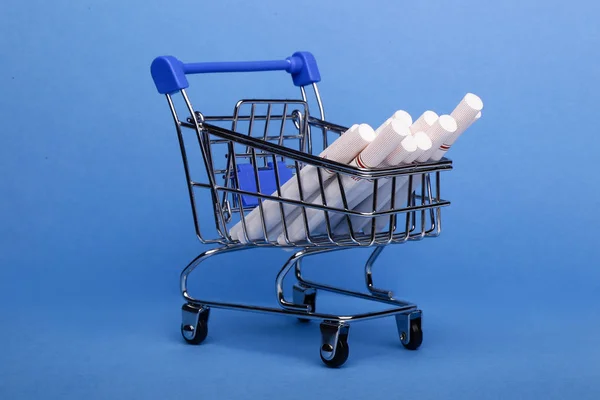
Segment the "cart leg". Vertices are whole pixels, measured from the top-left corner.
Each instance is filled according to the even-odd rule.
[[[291,271],[292,267],[297,266],[302,258],[311,255],[332,251],[332,249],[322,249],[320,248],[312,249],[305,248],[293,254],[283,266],[277,276],[276,281],[276,290],[278,302],[282,308],[290,310],[309,312],[314,312],[314,304],[303,302],[296,302],[296,294],[293,302],[289,302],[285,300],[283,289],[283,283],[286,276]],[[308,288],[308,284],[303,286]]]
[[[349,353],[349,347],[347,342],[349,330],[349,325],[343,323],[332,321],[323,321],[320,325],[320,329],[322,337],[322,343],[320,351],[320,355],[323,362],[327,367],[337,368],[344,364],[348,357]]]
[[[189,294],[187,288],[187,280],[189,276],[195,269],[199,265],[205,260],[210,257],[218,254],[236,251],[241,250],[248,248],[240,245],[236,246],[227,246],[215,248],[206,251],[202,253],[193,260],[188,265],[182,272],[180,276],[180,288],[182,295],[187,302],[191,303],[195,301]]]
[[[317,294],[316,289],[308,287],[304,285],[298,284],[293,285],[293,300],[295,304],[301,304],[310,306],[309,312],[316,312],[316,296]],[[309,322],[309,319],[298,317],[299,321],[304,322]]]
[[[423,338],[422,325],[422,310],[416,310],[409,313],[399,314],[395,315],[400,341],[404,347],[410,350],[415,350],[419,348],[422,343]]]
[[[295,263],[295,272],[296,278],[300,286],[313,288],[319,290],[327,291],[344,295],[351,296],[373,301],[390,304],[395,306],[406,307],[411,307],[412,310],[418,308],[413,303],[395,298],[382,295],[375,295],[372,293],[365,293],[357,292],[324,284],[323,284],[305,279],[302,275],[301,264],[301,259],[298,259]],[[334,251],[345,250],[343,246],[338,248],[321,250],[324,251]],[[393,292],[389,291],[379,290],[383,293],[387,293],[391,296]],[[377,257],[372,257],[371,262],[372,260]]]
[[[180,276],[180,288],[183,296],[187,303],[182,306],[182,314],[181,333],[185,341],[190,344],[200,344],[206,339],[208,332],[208,323],[210,311],[209,307],[194,299],[188,294],[187,285],[187,280],[189,276],[200,263],[210,257],[217,254],[244,249],[240,246],[225,246],[208,250],[196,257],[182,272]]]
[[[371,294],[375,296],[380,297],[391,299],[393,298],[393,292],[389,290],[379,289],[373,286],[372,269],[375,262],[383,250],[385,246],[377,246],[367,261],[365,265],[365,280],[367,288]]]

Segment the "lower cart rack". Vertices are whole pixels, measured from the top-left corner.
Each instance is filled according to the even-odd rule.
[[[303,321],[318,320],[322,321],[320,327],[322,338],[320,356],[325,365],[332,367],[339,367],[347,360],[349,353],[348,336],[351,322],[391,316],[395,317],[400,341],[406,349],[415,350],[421,345],[423,338],[422,325],[422,313],[415,304],[395,299],[391,291],[374,288],[372,284],[371,268],[384,247],[377,247],[365,265],[365,279],[370,293],[357,292],[309,281],[303,278],[301,268],[301,260],[306,256],[319,254],[340,249],[304,249],[293,254],[284,265],[277,276],[277,295],[280,308],[272,308],[249,305],[206,301],[190,296],[187,290],[187,280],[192,271],[204,261],[210,257],[231,252],[247,249],[247,246],[233,246],[221,247],[204,252],[191,262],[181,274],[181,290],[187,302],[182,308],[182,320],[181,330],[184,340],[191,344],[198,344],[203,342],[208,332],[208,321],[211,308],[217,308],[293,316]],[[352,315],[337,315],[317,313],[316,293],[320,290],[345,295],[392,305],[393,308],[381,311]],[[293,302],[286,302],[283,291],[283,280],[294,268],[297,282],[293,287]]]

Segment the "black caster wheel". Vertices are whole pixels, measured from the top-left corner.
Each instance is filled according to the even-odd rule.
[[[423,339],[423,334],[421,326],[421,322],[420,318],[410,320],[410,338],[408,343],[402,343],[405,348],[409,350],[417,350],[421,346]]]
[[[191,325],[181,325],[181,332],[184,339],[188,344],[197,345],[201,343],[206,339],[208,332],[208,325],[207,321],[199,321],[195,328]]]
[[[320,355],[322,361],[327,367],[334,368],[338,368],[342,366],[347,360],[349,355],[349,346],[346,340],[338,340],[335,353],[334,352],[333,358],[329,359],[329,360],[323,357],[323,351],[330,352],[331,350],[331,346],[327,344],[323,345],[321,350]]]
[[[322,343],[320,351],[320,356],[323,363],[328,367],[333,368],[337,368],[343,365],[348,358],[349,354],[348,338],[349,330],[349,325],[338,321],[323,321],[320,325],[320,329],[322,337]]]
[[[189,344],[197,345],[201,343],[206,339],[208,332],[208,321],[210,310],[208,307],[202,307],[189,304],[184,304],[182,308],[182,316],[181,333],[185,341]]]

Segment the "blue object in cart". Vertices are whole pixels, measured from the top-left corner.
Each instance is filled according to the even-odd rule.
[[[258,169],[258,176],[260,187],[260,193],[270,195],[277,190],[277,184],[273,163],[269,161],[267,168],[262,168]],[[257,193],[256,181],[254,172],[254,168],[252,164],[237,164],[237,170],[239,181],[239,189],[250,192]],[[282,185],[292,177],[291,171],[284,162],[277,162],[280,184]],[[242,195],[242,203],[244,207],[253,207],[258,205],[259,198],[254,196]]]

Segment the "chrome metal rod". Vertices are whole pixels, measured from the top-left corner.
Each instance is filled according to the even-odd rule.
[[[319,167],[325,168],[335,173],[338,172],[347,175],[361,177],[367,179],[372,179],[380,177],[388,178],[394,176],[401,176],[420,173],[434,172],[440,170],[452,170],[452,162],[448,160],[443,159],[435,163],[425,163],[403,166],[367,169],[352,166],[340,163],[293,149],[268,142],[265,142],[258,138],[245,135],[223,128],[205,123],[201,126],[212,135],[225,139],[230,140],[242,146],[251,146],[263,152],[273,153],[291,160],[296,160],[304,164],[310,164]],[[186,126],[183,122],[180,126]],[[210,172],[214,172],[211,168]]]
[[[402,307],[407,307],[414,306],[412,303],[402,300],[386,297],[379,296],[358,292],[348,290],[331,286],[308,280],[303,278],[301,270],[301,263],[295,262],[296,267],[295,270],[296,278],[300,284],[313,288],[340,294],[364,299],[384,303]],[[325,251],[329,251],[342,250],[342,248],[335,248],[331,249],[321,249]]]
[[[305,319],[324,320],[340,322],[362,321],[390,316],[398,314],[403,314],[417,309],[416,305],[410,304],[386,310],[352,315],[339,315],[319,313],[309,313],[302,311],[259,306],[233,303],[211,302],[197,300],[188,296],[185,297],[188,302],[197,306],[206,306],[212,308],[219,308],[240,311],[244,311],[300,317]],[[380,301],[378,298],[371,298],[371,300]]]
[[[337,212],[349,215],[368,217],[389,216],[395,213],[400,213],[410,211],[417,211],[432,208],[446,206],[452,204],[448,201],[442,200],[439,204],[431,205],[427,204],[421,205],[417,205],[400,209],[384,211],[379,211],[374,213],[370,213],[357,211],[348,207],[342,208],[332,207],[309,202],[301,198],[301,200],[294,200],[290,198],[280,197],[244,190],[215,185],[214,190],[219,191],[224,191],[237,194],[244,195],[259,199],[268,200],[281,203],[306,207],[324,211]]]
[[[187,281],[188,277],[201,262],[210,257],[214,255],[227,253],[250,248],[252,247],[241,246],[227,246],[210,249],[202,253],[189,263],[187,267],[181,272],[180,279],[180,289],[184,298],[187,300],[193,299],[188,295],[187,286]]]
[[[205,121],[235,121],[233,120],[242,121],[249,121],[251,117],[248,115],[239,115],[235,116],[227,115],[229,116],[222,115],[224,116],[206,116]],[[267,114],[263,115],[255,115],[253,120],[259,121],[263,121],[267,119]],[[281,114],[271,114],[269,118],[276,119],[280,119],[284,116]],[[293,115],[291,113],[286,115],[286,118],[293,119]]]
[[[316,127],[325,128],[326,130],[341,134],[345,132],[345,131],[349,128],[344,126],[310,116],[308,119],[309,124]]]
[[[318,87],[316,83],[312,83],[312,85],[317,102],[319,110],[321,120],[325,120],[325,116],[323,104]]]
[[[391,298],[387,298],[380,296],[376,296],[369,294],[358,292],[348,290],[327,285],[311,281],[302,278],[297,280],[302,284],[308,287],[340,294],[363,299],[389,304],[402,307],[416,307],[412,303],[405,301]]]
[[[305,310],[297,309],[283,309],[242,304],[208,301],[195,298],[189,295],[187,288],[187,281],[188,277],[200,263],[212,256],[252,248],[251,246],[226,246],[208,250],[204,252],[197,257],[182,271],[180,279],[180,286],[184,299],[189,303],[198,306],[203,306],[242,311],[246,311],[284,315],[313,319],[337,321],[352,321],[365,320],[405,313],[416,309],[415,305],[407,303],[405,304],[397,302],[392,304],[400,306],[392,309],[368,313],[341,316],[337,315],[320,313],[310,313]],[[292,261],[285,264],[296,265],[295,261],[306,255],[321,253],[327,251],[326,249],[306,249],[289,258]],[[381,301],[381,299],[373,298],[370,300]]]
[[[277,276],[276,281],[276,290],[278,302],[282,308],[292,310],[301,310],[307,312],[313,311],[310,306],[311,305],[297,304],[286,301],[283,291],[283,283],[285,278],[293,266],[298,264],[302,258],[306,256],[328,252],[335,249],[319,248],[304,248],[291,256],[283,266]]]
[[[372,269],[375,262],[383,250],[385,246],[377,246],[370,256],[365,265],[365,280],[367,288],[371,294],[377,296],[386,298],[391,299],[393,298],[393,292],[389,290],[385,290],[376,288],[373,284],[372,273]]]

